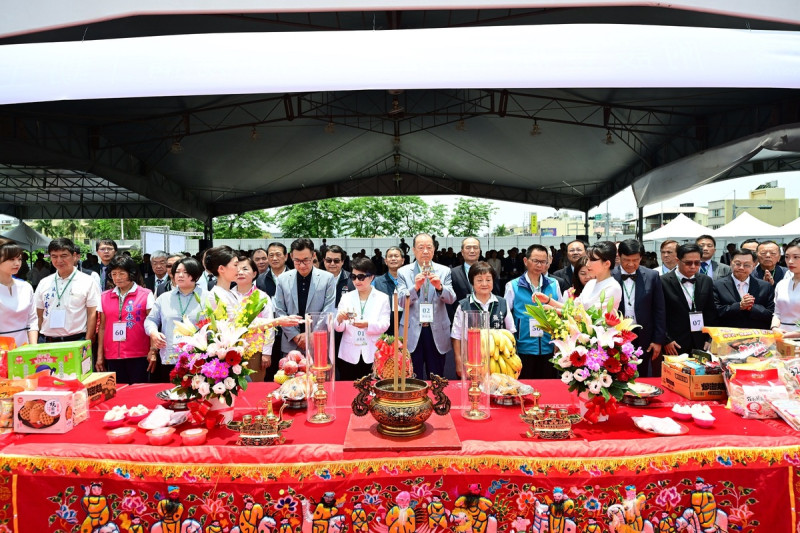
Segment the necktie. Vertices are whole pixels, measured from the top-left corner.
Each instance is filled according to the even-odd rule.
[[[696,278],[684,278],[683,280],[682,278],[682,283],[688,283],[695,284],[696,282]]]
[[[637,274],[633,273],[635,274],[623,274],[621,275],[621,279],[624,281],[630,279],[635,281],[637,277]]]
[[[744,282],[739,282],[738,284],[737,282],[738,287],[738,291],[741,298],[742,297],[747,293]]]
[[[106,281],[106,271],[107,267],[106,265],[102,265],[101,280],[101,285],[103,289],[105,289]]]
[[[708,273],[709,263],[707,262],[703,262],[701,265],[700,273],[704,275],[707,275]]]
[[[160,287],[162,284],[164,280],[160,279],[156,279],[157,287]]]

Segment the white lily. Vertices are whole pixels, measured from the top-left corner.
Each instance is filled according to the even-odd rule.
[[[198,331],[192,335],[183,338],[184,343],[195,348],[197,351],[204,352],[207,350],[208,344],[208,323]]]
[[[238,327],[232,322],[217,322],[217,330],[216,340],[220,348],[228,348],[234,346],[244,334],[248,331],[248,327]]]
[[[174,321],[174,334],[181,336],[190,336],[194,335],[198,331],[194,324],[192,324],[188,317],[184,317],[182,321]]]
[[[568,338],[564,340],[554,339],[551,341],[559,350],[561,354],[565,354],[568,358],[576,348],[576,342],[580,336],[580,332],[573,331]]]
[[[595,334],[597,341],[598,346],[603,347],[601,348],[613,347],[615,343],[615,338],[618,338],[619,333],[616,329],[612,328],[607,329],[600,326],[595,326]]]

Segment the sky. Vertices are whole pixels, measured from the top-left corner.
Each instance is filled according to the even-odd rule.
[[[677,196],[663,203],[664,208],[676,207],[680,204],[693,202],[697,206],[705,207],[711,201],[734,198],[734,191],[737,198],[747,198],[751,190],[769,181],[778,181],[778,187],[786,188],[786,198],[800,198],[800,172],[782,172],[771,174],[764,174],[710,184]],[[527,226],[528,213],[536,212],[540,220],[556,213],[553,208],[503,201],[490,201],[498,208],[492,217],[492,228],[502,224],[506,226],[515,225]],[[630,186],[608,200],[608,210],[612,217],[620,217],[632,212],[635,217],[637,212],[636,203],[632,191]],[[425,196],[425,200],[431,204],[438,200],[452,207],[457,203],[459,196]],[[606,202],[591,210],[590,215],[606,212]],[[575,211],[567,211],[582,216],[583,212]]]

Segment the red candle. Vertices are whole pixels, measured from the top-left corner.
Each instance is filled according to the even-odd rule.
[[[467,333],[468,337],[467,341],[468,363],[474,365],[480,365],[481,361],[481,333],[479,329],[469,329]]]
[[[327,366],[328,352],[328,332],[323,330],[313,332],[314,365],[318,368],[323,368]]]

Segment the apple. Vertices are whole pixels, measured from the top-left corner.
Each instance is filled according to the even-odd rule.
[[[303,354],[300,351],[296,350],[291,350],[287,355],[288,359],[297,363],[304,360],[305,358]]]
[[[283,370],[285,374],[292,376],[298,371],[298,364],[294,361],[289,360],[285,363],[283,367]]]

